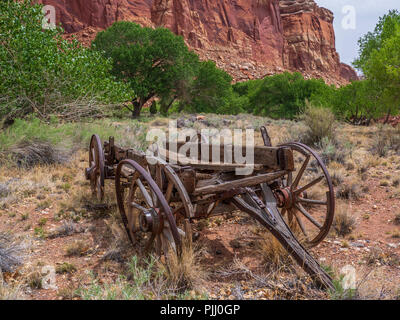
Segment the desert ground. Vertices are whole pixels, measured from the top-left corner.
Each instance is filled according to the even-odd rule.
[[[318,246],[309,251],[334,277],[336,290],[329,292],[318,288],[269,233],[239,210],[193,223],[194,244],[192,249],[184,250],[182,264],[172,260],[166,263],[154,257],[137,257],[126,236],[116,204],[113,181],[106,181],[106,200],[101,204],[92,197],[89,182],[85,180],[84,170],[88,165],[88,136],[97,132],[104,140],[114,134],[119,145],[142,148],[148,128],[167,128],[169,118],[148,118],[142,121],[111,119],[78,124],[63,133],[62,127],[56,132],[60,137],[49,152],[54,158],[54,164],[37,164],[27,167],[9,163],[0,167],[0,233],[8,238],[5,242],[18,261],[18,266],[11,272],[4,272],[0,284],[0,298],[23,299],[291,299],[400,299],[400,129],[376,124],[366,127],[337,123],[335,130],[336,143],[313,146],[323,156],[333,180],[336,192],[336,208],[335,219],[329,236]],[[195,116],[174,116],[185,125],[195,128],[257,128],[266,124],[274,145],[299,139],[307,129],[303,122],[281,121],[247,115],[229,116],[204,115],[199,121]],[[342,280],[345,265],[356,269],[356,289],[344,290]],[[55,273],[55,288],[43,288],[43,280],[52,269]],[[13,149],[15,155],[30,151],[26,144]],[[261,135],[256,134],[257,143],[262,144]]]

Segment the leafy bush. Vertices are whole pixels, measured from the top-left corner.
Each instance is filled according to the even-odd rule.
[[[240,93],[241,92],[248,95],[250,104],[246,111],[256,114],[276,118],[285,118],[294,119],[305,105],[306,100],[311,98],[311,96],[317,92],[325,90],[327,86],[324,81],[315,79],[307,80],[298,72],[292,74],[285,71],[285,73],[267,77],[260,81],[253,81],[249,83],[246,89],[246,85],[236,85],[235,90]]]
[[[109,102],[122,101],[126,99],[127,88],[124,84],[116,82],[109,74],[112,66],[111,61],[104,58],[97,52],[82,48],[77,41],[70,42],[62,39],[62,28],[50,29],[42,29],[42,22],[44,15],[42,11],[42,5],[34,4],[31,0],[18,1],[6,0],[0,2],[0,118],[7,117],[6,121],[32,113],[46,118],[60,102],[67,103],[83,97]]]

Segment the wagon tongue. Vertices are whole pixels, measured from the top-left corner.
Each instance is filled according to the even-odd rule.
[[[262,184],[261,187],[265,203],[259,198],[254,190],[250,188],[246,188],[246,194],[243,196],[236,196],[233,198],[233,202],[238,208],[247,213],[268,229],[276,238],[303,269],[320,285],[328,289],[334,290],[334,288],[331,277],[325,272],[319,264],[298,241],[282,217],[277,207],[276,200],[270,188],[267,184]]]

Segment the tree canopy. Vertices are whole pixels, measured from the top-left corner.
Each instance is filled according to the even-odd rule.
[[[34,112],[41,116],[46,116],[53,111],[54,106],[83,97],[117,102],[126,99],[125,94],[129,92],[128,87],[118,82],[110,75],[111,63],[100,54],[84,48],[76,41],[67,41],[62,38],[63,30],[59,28],[53,29],[42,29],[42,22],[44,15],[42,11],[42,5],[38,5],[29,0],[21,1],[4,0],[0,2],[0,117],[6,117],[11,120]]]
[[[391,10],[388,14],[381,17],[374,31],[368,33],[359,40],[360,50],[360,54],[359,58],[355,60],[354,65],[361,70],[373,86],[369,87],[373,90],[379,88],[380,92],[379,97],[379,102],[375,98],[376,103],[380,104],[380,111],[386,113],[388,119],[389,115],[399,111],[400,97],[400,13],[396,10]]]
[[[134,23],[121,21],[114,23],[110,28],[98,34],[92,45],[93,49],[100,51],[113,60],[113,74],[130,85],[135,93],[133,100],[134,109],[132,111],[135,117],[139,116],[142,108],[145,103],[154,97],[162,98],[164,102],[168,100],[174,100],[178,96],[182,95],[186,84],[193,77],[195,67],[198,62],[198,56],[189,50],[185,44],[183,38],[174,34],[166,28],[146,28]]]
[[[323,80],[319,80],[315,79],[305,80],[303,76],[299,73],[292,73],[287,72],[267,77],[261,80],[254,80],[244,83],[234,85],[234,91],[241,95],[247,95],[249,99],[249,104],[246,111],[256,114],[277,118],[286,118],[293,119],[305,106],[306,100],[311,98],[312,95],[319,91],[323,90],[327,87]]]

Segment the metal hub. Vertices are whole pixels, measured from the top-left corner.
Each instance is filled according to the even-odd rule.
[[[277,206],[280,208],[284,208],[288,209],[294,206],[294,198],[290,188],[281,188],[283,189],[278,189],[274,191],[275,197],[277,200]]]
[[[160,220],[157,211],[153,208],[148,211],[140,213],[139,218],[139,224],[141,231],[146,232],[158,232],[160,228]]]

